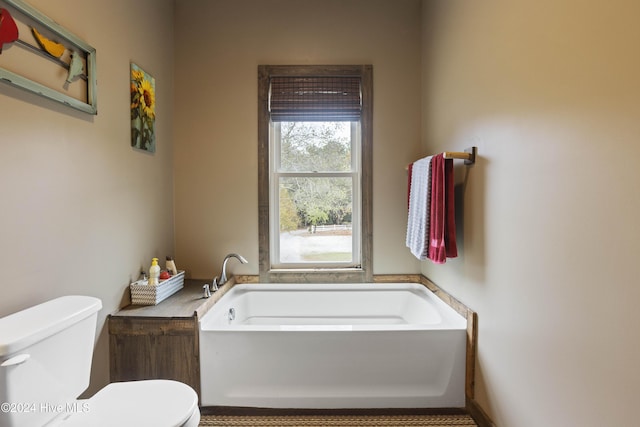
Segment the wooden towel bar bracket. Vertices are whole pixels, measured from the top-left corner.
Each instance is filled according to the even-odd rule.
[[[464,165],[471,165],[475,163],[477,152],[477,147],[472,147],[468,148],[463,152],[450,152],[446,151],[442,153],[445,159],[460,159],[464,160]],[[407,166],[404,170],[408,170]]]
[[[475,163],[476,156],[477,152],[477,147],[472,147],[468,148],[463,152],[443,152],[443,157],[446,159],[463,159],[465,165],[470,165]]]

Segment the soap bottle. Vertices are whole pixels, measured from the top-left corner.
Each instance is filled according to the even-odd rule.
[[[158,281],[160,273],[160,267],[158,264],[158,258],[152,258],[152,263],[149,270],[149,285],[158,285],[159,281]]]
[[[166,269],[169,273],[172,276],[177,274],[178,273],[174,260],[169,256],[167,256],[166,259]]]

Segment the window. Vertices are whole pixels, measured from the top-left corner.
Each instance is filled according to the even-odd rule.
[[[356,121],[304,122],[297,121],[279,122],[271,121],[270,150],[272,154],[270,161],[270,236],[270,249],[272,268],[297,268],[360,267],[360,152],[360,124]]]
[[[260,281],[371,281],[371,144],[372,66],[259,66],[259,207]]]

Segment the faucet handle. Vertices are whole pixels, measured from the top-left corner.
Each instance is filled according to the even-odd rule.
[[[209,286],[210,285],[205,284],[203,287],[204,295],[203,293],[203,298],[209,298],[211,296],[211,292]]]
[[[218,290],[218,277],[216,276],[213,280],[211,286],[211,290],[215,292],[216,291]]]

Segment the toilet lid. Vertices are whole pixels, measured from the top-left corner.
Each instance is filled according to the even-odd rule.
[[[114,383],[109,384],[89,399],[85,401],[79,401],[74,412],[62,425],[66,427],[84,426],[111,427],[116,426],[123,427],[127,426],[144,427],[176,427],[181,426],[187,422],[194,412],[198,410],[198,396],[192,388],[180,382],[169,380],[145,380]]]

